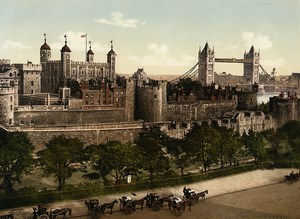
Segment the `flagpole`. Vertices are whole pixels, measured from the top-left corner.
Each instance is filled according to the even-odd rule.
[[[86,60],[87,52],[87,33],[85,38],[86,38],[85,52],[85,58]]]

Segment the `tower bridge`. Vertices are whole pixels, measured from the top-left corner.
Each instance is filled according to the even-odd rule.
[[[241,84],[248,85],[256,83],[261,85],[265,85],[274,86],[280,84],[275,79],[274,75],[275,69],[273,69],[273,75],[269,74],[260,64],[260,52],[256,52],[253,45],[248,52],[244,52],[244,58],[215,58],[214,48],[211,50],[207,42],[203,49],[204,50],[199,49],[198,56],[198,61],[193,67],[183,74],[171,81],[171,82],[175,83],[184,78],[191,78],[195,79],[199,81],[205,85],[211,84],[212,82],[216,82],[214,67],[215,62],[239,64],[243,64],[243,77],[239,76],[239,82],[230,81],[223,82],[227,84],[233,83],[231,84],[237,83]]]

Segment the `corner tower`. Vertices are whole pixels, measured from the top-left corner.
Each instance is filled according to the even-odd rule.
[[[44,35],[44,43],[40,48],[40,63],[43,64],[48,61],[50,60],[51,56],[51,50],[50,46],[46,43],[46,32]]]
[[[244,77],[247,81],[250,84],[259,83],[259,69],[260,63],[259,65],[260,58],[260,54],[259,52],[255,52],[254,46],[253,45],[247,54],[245,51],[244,58]]]
[[[111,45],[111,50],[108,52],[107,57],[107,62],[109,65],[109,71],[110,75],[109,76],[110,81],[115,81],[116,79],[115,66],[116,58],[116,54],[113,49],[113,41],[110,41]]]
[[[208,43],[206,43],[204,48],[201,52],[201,48],[199,49],[198,58],[198,80],[203,84],[207,85],[212,83],[213,81],[214,83],[214,50],[211,50],[209,47]]]

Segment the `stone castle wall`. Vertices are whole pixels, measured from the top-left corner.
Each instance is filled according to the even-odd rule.
[[[106,123],[123,122],[127,121],[125,115],[125,108],[113,108],[111,109],[103,110],[99,111],[99,110],[95,111],[91,110],[90,111],[72,110],[60,110],[38,111],[15,111],[14,115],[15,119],[15,125],[17,126],[21,125],[26,126],[34,125],[37,126],[62,126],[90,124]]]
[[[87,145],[105,143],[110,140],[117,140],[124,143],[127,142],[133,142],[137,137],[143,126],[143,122],[134,122],[130,123],[112,123],[92,125],[72,126],[50,127],[32,127],[18,126],[10,131],[22,131],[27,133],[34,146],[36,151],[41,150],[45,147],[45,144],[51,140],[54,136],[65,135],[66,137],[77,138],[84,142],[86,147]]]
[[[204,120],[219,118],[227,111],[230,111],[236,108],[236,101],[234,100],[228,100],[224,101],[220,100],[221,101],[214,101],[216,102],[208,101],[199,101],[192,103],[169,103],[165,105],[164,114],[164,121],[174,121],[178,122]]]

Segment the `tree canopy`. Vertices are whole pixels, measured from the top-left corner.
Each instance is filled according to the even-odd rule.
[[[9,133],[5,132],[0,132],[0,177],[2,180],[2,188],[9,192],[13,192],[13,184],[16,182],[20,182],[22,175],[28,173],[32,167],[34,160],[32,155],[34,147],[28,137],[27,133],[21,132],[13,132]]]
[[[58,187],[60,191],[65,184],[66,179],[72,176],[72,173],[77,170],[73,164],[82,164],[86,159],[84,152],[84,144],[77,138],[68,138],[62,135],[53,137],[46,145],[46,148],[43,150],[38,152],[39,160],[40,164],[43,168],[44,173],[49,174],[54,174],[58,181]]]

